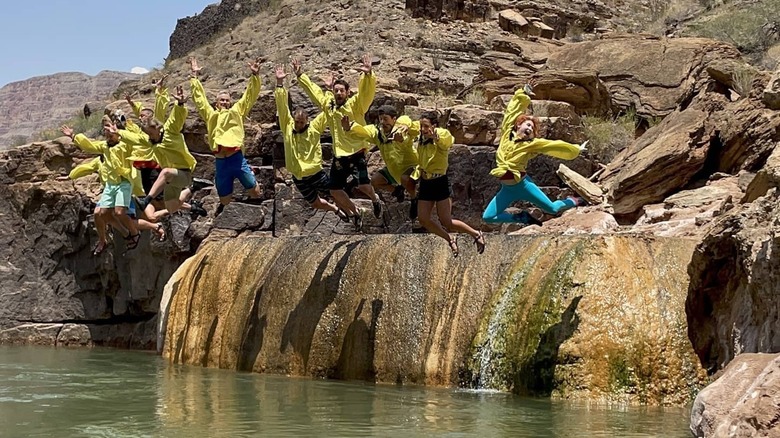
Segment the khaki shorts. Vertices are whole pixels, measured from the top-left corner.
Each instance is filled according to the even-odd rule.
[[[163,194],[163,198],[165,202],[176,200],[178,201],[181,191],[192,185],[192,172],[188,169],[175,169],[176,172],[174,177],[166,184]]]

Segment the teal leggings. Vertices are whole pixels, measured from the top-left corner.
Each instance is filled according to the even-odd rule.
[[[500,190],[490,202],[483,214],[483,221],[490,223],[512,223],[517,221],[512,214],[504,212],[514,201],[526,201],[531,203],[542,209],[546,214],[557,215],[564,211],[576,206],[576,201],[570,198],[563,200],[552,201],[526,176],[517,185],[509,185],[501,184]]]

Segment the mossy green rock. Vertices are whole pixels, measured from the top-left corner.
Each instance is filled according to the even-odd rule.
[[[406,235],[339,238],[253,238],[209,241],[170,278],[161,307],[160,348],[169,361],[249,371],[382,382],[477,387],[548,396],[665,404],[687,404],[706,378],[687,340],[683,305],[687,289],[686,267],[695,243],[687,240],[629,236],[489,236],[486,252],[480,255],[461,237],[461,257],[453,258],[445,242],[433,236]]]

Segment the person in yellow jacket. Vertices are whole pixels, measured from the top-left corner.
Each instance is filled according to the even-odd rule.
[[[131,107],[133,112],[141,124],[145,123],[149,118],[154,118],[160,121],[165,120],[166,112],[170,99],[168,89],[163,85],[169,74],[164,74],[155,84],[155,104],[153,110],[143,106],[142,102],[134,102],[129,93],[125,95],[126,100]],[[161,169],[158,163],[153,160],[153,153],[151,148],[147,148],[142,145],[136,145],[136,150],[135,155],[141,158],[133,161],[133,167],[139,170],[144,192],[148,193],[159,175]],[[125,130],[141,134],[141,126],[127,119]]]
[[[377,146],[386,166],[374,173],[371,178],[371,184],[376,189],[392,192],[399,202],[404,201],[404,191],[408,192],[411,198],[410,219],[414,220],[417,216],[417,197],[416,182],[410,177],[418,162],[418,155],[413,143],[419,134],[419,123],[413,124],[411,118],[404,116],[399,117],[396,108],[387,104],[377,110],[379,117],[380,125],[360,125],[349,120],[346,115],[342,121],[344,131],[365,139]]]
[[[104,128],[105,141],[94,141],[81,134],[76,134],[72,128],[63,125],[60,129],[63,134],[70,137],[79,148],[88,153],[101,155],[101,164],[98,169],[104,189],[98,204],[98,216],[102,216],[103,224],[109,221],[108,216],[113,216],[129,233],[124,237],[128,241],[126,247],[129,250],[135,249],[138,245],[140,238],[140,232],[128,214],[132,194],[131,169],[128,159],[132,151],[132,146],[128,143],[122,141],[117,135]],[[105,225],[98,227],[99,243],[92,253],[97,255],[103,251],[107,244]]]
[[[365,115],[373,101],[376,87],[376,77],[373,71],[371,55],[365,54],[359,69],[362,73],[360,78],[357,95],[349,97],[349,84],[341,79],[330,82],[326,85],[331,86],[333,91],[325,92],[308,77],[302,70],[300,61],[295,58],[292,62],[293,69],[298,79],[299,84],[318,108],[324,113],[333,139],[333,149],[334,157],[330,170],[331,186],[333,190],[332,195],[339,205],[350,205],[349,211],[358,211],[351,200],[341,198],[350,176],[357,174],[358,189],[372,199],[374,215],[379,218],[381,214],[381,202],[370,183],[367,167],[366,156],[369,145],[367,141],[343,130],[342,120],[346,115],[351,120],[361,125],[366,125]]]
[[[462,221],[452,218],[451,211],[452,206],[449,180],[447,175],[448,163],[448,154],[454,142],[454,136],[446,129],[438,127],[438,115],[434,112],[427,112],[422,114],[419,124],[420,135],[417,141],[417,147],[419,163],[410,177],[420,182],[418,193],[419,201],[419,222],[429,231],[448,241],[453,254],[456,258],[459,253],[456,238],[450,235],[448,231],[454,231],[466,233],[473,237],[478,253],[483,253],[485,246],[485,241],[481,232],[474,229]],[[431,216],[434,205],[441,225],[432,220]]]
[[[113,215],[102,214],[100,205],[96,205],[94,212],[95,227],[98,233],[99,240],[98,244],[93,250],[93,255],[99,255],[106,248],[106,238],[105,231],[108,225],[124,234],[125,230]],[[105,170],[102,164],[102,157],[98,157],[78,165],[72,169],[68,176],[56,178],[59,180],[76,180],[94,174],[98,174],[101,185],[105,185]],[[127,215],[136,222],[139,231],[144,230],[149,230],[155,233],[160,241],[165,240],[165,232],[162,224],[157,224],[136,217],[135,204],[131,202],[129,206]],[[144,194],[142,187],[134,184],[132,188],[134,195],[143,196]],[[102,240],[103,244],[99,244]]]
[[[177,102],[164,125],[154,118],[148,119],[141,125],[143,133],[139,134],[126,130],[117,130],[115,126],[109,127],[113,132],[117,132],[123,141],[134,146],[152,147],[154,159],[163,168],[159,176],[150,190],[143,199],[135,197],[135,202],[140,210],[144,210],[158,194],[162,193],[166,209],[171,214],[179,210],[182,206],[180,195],[182,191],[192,184],[192,172],[196,165],[196,161],[187,148],[182,131],[187,115],[187,110],[184,104],[186,100],[182,88],[177,86],[174,97]],[[130,156],[130,160],[138,159],[138,156]]]
[[[212,107],[208,100],[204,89],[197,77],[201,69],[193,56],[190,60],[192,76],[190,81],[193,100],[200,115],[207,125],[209,147],[216,157],[215,168],[215,184],[222,207],[232,202],[233,180],[238,179],[247,192],[250,198],[260,198],[261,194],[260,187],[243,153],[245,132],[244,121],[248,116],[259,95],[261,86],[259,71],[261,64],[259,60],[248,63],[251,74],[248,86],[240,100],[233,105],[229,92],[223,91],[217,95],[216,108]]]
[[[533,117],[523,114],[529,105],[533,94],[531,83],[517,90],[505,111],[499,145],[496,155],[497,166],[489,172],[501,182],[500,190],[490,202],[483,214],[483,220],[488,223],[517,223],[542,225],[540,221],[524,210],[513,215],[504,211],[515,201],[524,201],[532,203],[548,214],[555,215],[585,203],[581,198],[570,197],[564,200],[551,201],[526,174],[525,170],[529,159],[541,154],[568,160],[576,158],[582,151],[586,150],[587,141],[581,145],[571,144],[563,141],[538,138],[538,123]]]
[[[284,86],[284,80],[287,75],[283,65],[277,65],[274,70],[277,82],[274,94],[280,126],[284,141],[285,167],[293,176],[293,181],[303,197],[313,208],[333,212],[342,220],[349,221],[348,217],[335,205],[325,200],[319,196],[319,192],[328,190],[330,186],[329,177],[324,171],[322,165],[322,159],[321,136],[326,127],[326,121],[323,113],[318,114],[310,123],[308,115],[302,108],[296,108],[291,115],[288,105],[288,93]]]

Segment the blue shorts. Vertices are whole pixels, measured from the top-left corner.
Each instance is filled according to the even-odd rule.
[[[253,189],[257,184],[254,174],[251,169],[242,152],[239,151],[226,158],[216,158],[215,168],[215,180],[217,192],[219,197],[230,196],[233,192],[233,181],[237,178],[245,189]]]
[[[131,194],[132,190],[130,182],[124,179],[118,184],[112,183],[108,183],[104,186],[102,194],[98,204],[102,208],[127,207],[131,204]]]

